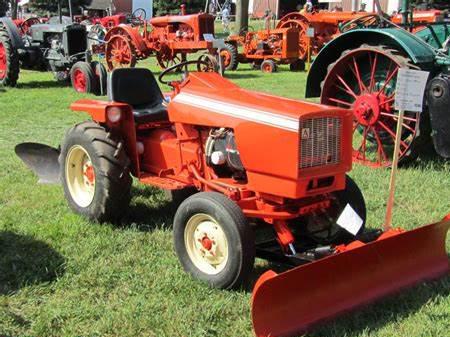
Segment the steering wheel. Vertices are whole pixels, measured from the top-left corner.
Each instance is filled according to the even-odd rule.
[[[379,16],[381,15],[375,14],[369,14],[352,20],[347,22],[342,25],[339,26],[339,32],[344,33],[353,29],[360,28],[366,28],[376,26],[380,26],[380,24],[384,21],[382,17]]]
[[[131,23],[134,24],[138,25],[145,21],[147,15],[145,9],[141,8],[137,8],[131,15]]]
[[[187,67],[187,66],[193,64],[197,65],[198,70],[201,66],[210,67],[210,64],[204,61],[200,60],[189,60],[179,63],[175,64],[169,67],[162,71],[158,77],[158,81],[163,84],[170,85],[173,81],[167,81],[163,80],[164,77],[170,73],[178,71],[184,67],[185,68],[184,77],[187,72],[188,74]]]

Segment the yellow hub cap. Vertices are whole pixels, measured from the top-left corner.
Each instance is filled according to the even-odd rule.
[[[85,149],[79,145],[75,145],[70,148],[66,159],[65,168],[66,181],[71,197],[79,207],[86,207],[90,205],[94,197],[95,191],[95,171],[90,157]]]
[[[217,274],[225,268],[228,258],[228,242],[225,234],[222,228],[214,218],[206,214],[196,214],[189,219],[185,228],[184,235],[185,246],[188,254],[191,260],[198,269],[207,274],[212,275]]]

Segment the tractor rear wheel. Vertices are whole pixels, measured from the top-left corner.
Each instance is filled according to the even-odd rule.
[[[19,75],[20,70],[19,65],[19,56],[17,52],[13,46],[10,38],[7,31],[0,28],[0,85],[13,87],[16,86]]]
[[[329,65],[327,75],[322,85],[321,103],[351,109],[354,117],[353,134],[353,157],[355,161],[368,166],[377,167],[383,167],[390,166],[392,161],[398,113],[394,107],[397,73],[400,68],[417,68],[405,55],[398,50],[385,46],[377,46],[363,45],[358,48],[345,51],[337,61]],[[416,158],[418,154],[429,138],[429,130],[426,113],[407,112],[405,114],[401,139],[399,163],[401,164]]]
[[[119,34],[119,33],[110,37],[106,44],[105,56],[108,67],[110,71],[117,68],[133,68],[136,64],[136,53],[135,48],[129,36],[125,34]]]
[[[96,123],[88,121],[76,125],[67,131],[61,150],[59,160],[61,178],[65,196],[71,209],[76,212],[92,220],[101,222],[108,221],[113,222],[119,220],[124,214],[129,204],[132,179],[129,172],[129,162],[123,143],[119,138]]]
[[[90,64],[86,62],[81,61],[74,64],[71,69],[70,73],[71,83],[74,90],[80,93],[93,93],[97,92],[98,88],[97,83],[94,72]]]
[[[260,68],[262,72],[267,73],[272,73],[277,71],[277,66],[275,62],[275,61],[268,59],[269,60],[264,60],[261,64]]]
[[[255,253],[255,243],[253,231],[248,224],[246,218],[238,205],[222,194],[214,192],[200,192],[186,199],[177,210],[174,221],[174,239],[175,249],[183,268],[195,278],[199,279],[214,287],[228,289],[238,287],[249,275],[253,268]]]
[[[236,70],[238,66],[238,51],[236,46],[232,44],[228,43],[225,43],[225,48],[224,48],[220,51],[220,55],[223,61],[223,63],[224,69],[229,70]]]

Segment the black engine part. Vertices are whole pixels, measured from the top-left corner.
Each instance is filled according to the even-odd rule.
[[[428,87],[428,101],[432,131],[432,137],[435,149],[439,155],[445,158],[450,158],[450,76],[441,74],[431,80]]]

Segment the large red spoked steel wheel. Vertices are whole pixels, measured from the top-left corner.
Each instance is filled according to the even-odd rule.
[[[396,134],[398,112],[394,107],[396,81],[399,68],[414,68],[413,64],[397,50],[382,46],[375,46],[363,45],[359,48],[345,51],[337,61],[329,66],[327,75],[322,85],[321,103],[351,109],[354,116],[353,139],[353,157],[355,162],[374,167],[385,167],[391,165]],[[413,112],[405,112],[400,147],[400,164],[413,159],[417,156],[419,147],[423,144],[427,134],[419,113]]]
[[[117,34],[112,36],[108,41],[106,45],[106,59],[108,67],[110,71],[117,68],[128,68],[136,66],[136,56],[135,49],[128,35]]]
[[[176,64],[186,61],[186,55],[185,53],[177,54],[172,53],[172,51],[168,48],[163,48],[159,51],[157,51],[156,56],[157,62],[159,66],[163,69],[166,69]]]
[[[302,15],[298,13],[291,13],[282,18],[278,24],[276,28],[297,28],[299,32],[299,58],[303,60],[307,58],[308,48],[308,38],[306,33],[310,23],[308,19]]]
[[[19,58],[18,54],[16,50],[13,46],[10,38],[7,31],[0,28],[0,86],[9,86],[13,87],[16,85],[19,75],[20,68],[19,67]]]

